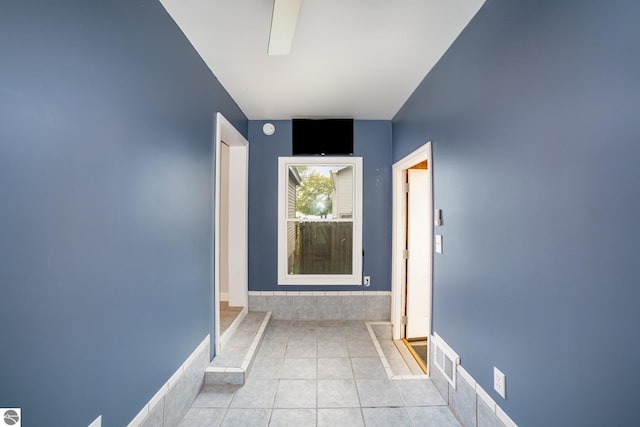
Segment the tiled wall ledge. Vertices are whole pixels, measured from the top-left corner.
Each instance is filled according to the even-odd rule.
[[[179,368],[149,401],[128,425],[128,427],[146,427],[177,426],[193,403],[203,384],[205,370],[209,364],[210,344],[210,338],[208,334],[205,338]]]
[[[375,321],[390,320],[390,311],[391,293],[387,291],[375,291],[369,292],[355,291],[249,291],[249,311],[272,311],[272,319],[281,320],[366,320]]]
[[[430,363],[431,368],[429,372],[430,378],[454,414],[465,427],[517,427],[516,423],[509,417],[461,365],[457,365],[456,388],[452,386],[434,364]],[[434,361],[434,348],[430,345],[430,359]],[[431,336],[432,343],[434,338]]]

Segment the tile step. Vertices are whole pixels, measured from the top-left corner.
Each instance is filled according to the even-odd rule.
[[[271,319],[271,311],[265,313],[255,334],[250,342],[243,345],[246,341],[241,341],[240,335],[247,335],[247,329],[254,329],[250,324],[257,314],[263,313],[251,313],[245,318],[231,337],[225,347],[227,351],[223,348],[219,355],[216,355],[210,365],[205,371],[205,385],[224,384],[244,385],[248,373],[252,365],[265,333],[267,327]],[[230,351],[229,348],[240,348],[234,353],[241,355],[234,357],[227,357]]]

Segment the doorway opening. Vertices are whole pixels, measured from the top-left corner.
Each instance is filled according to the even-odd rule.
[[[392,309],[393,339],[403,340],[416,360],[427,374],[429,365],[428,356],[428,341],[431,334],[432,304],[433,212],[433,200],[431,143],[429,142],[393,165],[393,235],[392,239],[393,249],[392,272]]]
[[[214,255],[213,270],[214,292],[214,326],[215,348],[212,357],[220,352],[248,311],[248,249],[248,142],[225,117],[218,113],[216,117],[214,222]]]

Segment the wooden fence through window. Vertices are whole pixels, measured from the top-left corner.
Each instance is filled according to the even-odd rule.
[[[352,255],[353,223],[349,222],[303,222],[298,224],[298,235],[295,260],[298,268],[296,274],[352,274]]]

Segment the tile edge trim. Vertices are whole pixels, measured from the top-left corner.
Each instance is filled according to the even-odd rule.
[[[177,383],[184,373],[186,369],[196,358],[199,353],[210,347],[210,335],[208,334],[198,345],[194,351],[188,356],[182,364],[159,389],[143,407],[127,426],[128,427],[138,427],[151,412],[162,400],[173,386]]]
[[[508,415],[475,380],[471,374],[462,367],[461,361],[456,367],[456,372],[461,375],[457,378],[461,378],[470,385],[476,395],[476,397],[483,401],[503,424],[507,427],[518,427],[517,425]],[[433,332],[432,337],[438,340],[453,351],[444,340],[443,338],[437,335],[437,333]],[[429,357],[431,357],[431,352],[429,352]]]

